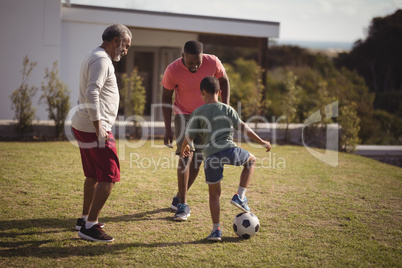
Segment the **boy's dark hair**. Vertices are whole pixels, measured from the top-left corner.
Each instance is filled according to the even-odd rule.
[[[210,94],[215,94],[219,92],[220,88],[219,80],[216,77],[212,76],[208,76],[203,79],[200,84],[200,90],[203,90]]]
[[[184,52],[190,54],[194,55],[198,55],[202,53],[203,53],[203,44],[198,41],[194,40],[186,42],[184,48]]]

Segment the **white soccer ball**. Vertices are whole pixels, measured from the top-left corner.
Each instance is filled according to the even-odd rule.
[[[240,237],[246,239],[248,239],[256,235],[259,230],[260,226],[259,220],[257,216],[254,214],[250,212],[243,212],[235,216],[233,223],[233,228],[235,233]]]

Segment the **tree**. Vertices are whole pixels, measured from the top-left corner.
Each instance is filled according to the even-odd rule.
[[[401,118],[386,111],[382,110],[375,110],[373,113],[372,121],[371,119],[372,130],[374,134],[369,137],[368,143],[371,144],[394,145],[402,144],[402,118]]]
[[[354,102],[340,107],[338,122],[341,127],[342,127],[340,141],[340,146],[341,150],[350,153],[355,151],[356,145],[360,143],[359,135],[360,125],[359,127],[360,121],[356,110],[357,106]]]
[[[302,90],[302,88],[296,84],[297,80],[297,76],[292,72],[288,72],[285,77],[284,83],[284,87],[285,91],[280,101],[280,104],[282,108],[282,113],[285,117],[286,124],[285,137],[285,141],[289,142],[289,124],[294,121],[296,117],[297,107],[299,100],[298,96]]]
[[[305,49],[301,48],[297,46],[283,45],[284,46],[277,45],[273,45],[275,46],[270,47],[267,55],[269,64],[269,69],[274,69],[279,67],[292,66],[312,66],[314,61],[315,56],[311,53],[310,53]]]
[[[316,132],[314,136],[318,137],[316,143],[319,148],[325,148],[325,142],[324,138],[328,130],[328,124],[334,123],[334,117],[335,115],[331,109],[327,109],[328,105],[335,102],[335,101],[339,100],[339,97],[331,96],[329,90],[328,85],[328,81],[322,80],[318,83],[317,88],[318,88],[314,102],[315,104],[314,108],[306,114],[306,118],[307,117],[313,114],[318,111],[320,115],[320,120],[312,123],[308,132]],[[332,114],[326,114],[330,112]]]
[[[48,116],[50,120],[54,120],[55,124],[55,134],[56,138],[61,137],[64,128],[64,124],[65,120],[70,108],[70,100],[69,91],[67,87],[64,83],[60,81],[58,74],[57,61],[55,61],[51,71],[47,67],[45,70],[45,75],[44,79],[48,81],[42,83],[41,90],[42,88],[42,94],[40,98],[40,102],[43,102],[47,106]]]
[[[224,65],[230,81],[231,87],[231,92],[230,105],[236,108],[240,102],[241,104],[241,110],[240,115],[244,120],[257,115],[261,115],[262,109],[264,107],[262,99],[262,94],[264,93],[265,87],[262,82],[262,68],[253,60],[245,60],[242,58],[238,58],[235,62],[234,66],[228,65]]]
[[[12,108],[15,112],[15,118],[13,118],[17,120],[17,130],[21,136],[25,133],[31,130],[33,120],[34,120],[36,108],[32,106],[32,99],[37,92],[38,88],[34,86],[29,87],[27,83],[32,71],[37,64],[36,62],[30,62],[28,56],[23,57],[22,81],[20,87],[14,91],[10,96],[12,103]]]
[[[402,116],[402,58],[402,9],[398,9],[395,13],[385,17],[379,17],[373,18],[369,27],[366,39],[356,41],[351,52],[340,54],[336,61],[337,67],[345,67],[351,70],[356,70],[365,80],[371,92],[376,93],[376,100],[375,104],[377,109],[383,109],[395,114]]]
[[[129,76],[125,73],[121,76],[122,84],[120,91],[121,98],[122,102],[121,103],[124,109],[124,115],[127,117],[134,115],[139,116],[143,115],[145,109],[146,97],[145,87],[143,85],[143,79],[138,73],[138,69],[135,67]],[[140,137],[141,130],[138,124],[138,120],[133,120],[135,129],[135,136]]]

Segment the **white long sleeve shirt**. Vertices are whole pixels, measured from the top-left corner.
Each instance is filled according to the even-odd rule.
[[[103,48],[99,47],[92,51],[84,60],[81,69],[79,87],[79,101],[78,99],[79,108],[73,116],[72,119],[72,127],[80,131],[87,132],[95,132],[95,128],[92,122],[94,121],[101,120],[102,126],[106,131],[111,131],[112,126],[114,123],[117,116],[119,105],[119,94],[115,72],[111,57],[107,54]]]

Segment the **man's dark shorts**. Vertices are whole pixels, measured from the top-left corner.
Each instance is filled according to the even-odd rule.
[[[176,155],[180,155],[181,149],[185,136],[185,131],[187,127],[189,121],[191,117],[191,115],[185,114],[178,114],[174,116],[175,131],[176,143],[177,147],[176,151]],[[197,154],[202,152],[203,143],[202,138],[198,135],[194,138],[193,145],[189,145],[192,147],[190,151],[195,151]]]

